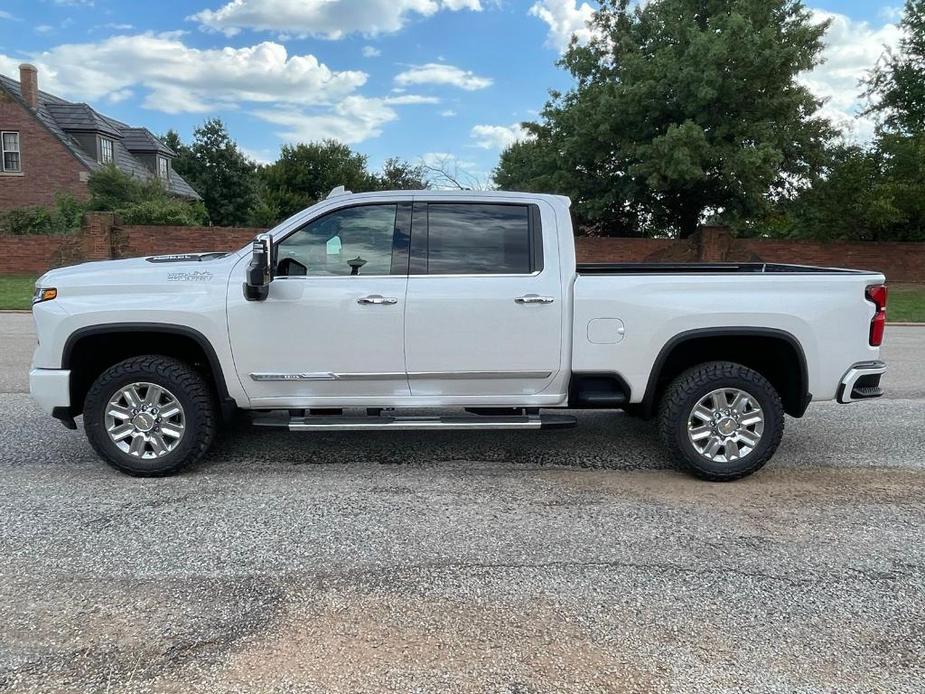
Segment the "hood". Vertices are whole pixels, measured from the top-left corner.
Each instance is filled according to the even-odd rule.
[[[165,283],[211,283],[226,275],[229,265],[228,260],[235,257],[224,253],[197,253],[89,262],[48,271],[37,280],[36,285],[44,287],[81,286],[112,286],[139,287]]]

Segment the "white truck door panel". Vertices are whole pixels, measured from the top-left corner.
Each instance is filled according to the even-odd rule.
[[[325,406],[324,399],[379,398],[406,397],[410,395],[404,359],[404,313],[407,282],[407,224],[410,220],[410,205],[381,204],[342,208],[316,219],[279,243],[277,265],[291,274],[273,279],[265,302],[247,302],[231,283],[228,306],[228,320],[236,371],[254,407]],[[243,277],[244,263],[237,268]]]
[[[560,369],[563,302],[555,221],[551,212],[546,216],[537,205],[416,203],[412,233],[412,270],[408,282],[405,328],[405,353],[412,396],[512,396],[519,402],[546,389]],[[545,233],[534,228],[545,222]],[[525,235],[521,244],[521,225]]]

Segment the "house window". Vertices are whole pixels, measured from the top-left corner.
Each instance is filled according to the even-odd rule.
[[[2,132],[2,172],[17,173],[21,172],[20,145],[20,136],[18,132]]]
[[[114,157],[114,145],[113,140],[100,137],[100,163],[105,164],[113,163]]]
[[[157,161],[157,169],[158,177],[166,180],[169,176],[169,161],[166,157],[158,156]]]

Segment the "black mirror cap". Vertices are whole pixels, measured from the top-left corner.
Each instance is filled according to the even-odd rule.
[[[268,297],[269,285],[272,280],[271,251],[272,240],[268,234],[260,234],[254,240],[252,250],[252,258],[246,270],[246,280],[244,284],[244,296],[249,301],[262,301]]]
[[[258,285],[260,286],[251,285],[245,282],[242,286],[245,299],[248,301],[263,301],[268,297],[269,291],[269,285]]]

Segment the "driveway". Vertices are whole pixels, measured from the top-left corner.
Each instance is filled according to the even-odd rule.
[[[32,341],[29,315],[0,314],[0,589],[0,691],[216,692],[221,691],[488,691],[919,692],[925,671],[925,328],[889,328],[887,398],[858,405],[817,404],[800,420],[789,419],[781,450],[763,472],[726,486],[700,482],[672,469],[654,440],[652,425],[612,413],[581,413],[578,429],[561,432],[351,433],[315,435],[241,429],[227,433],[205,461],[174,479],[140,480],[120,475],[97,461],[80,431],[70,432],[37,411],[23,392]]]

